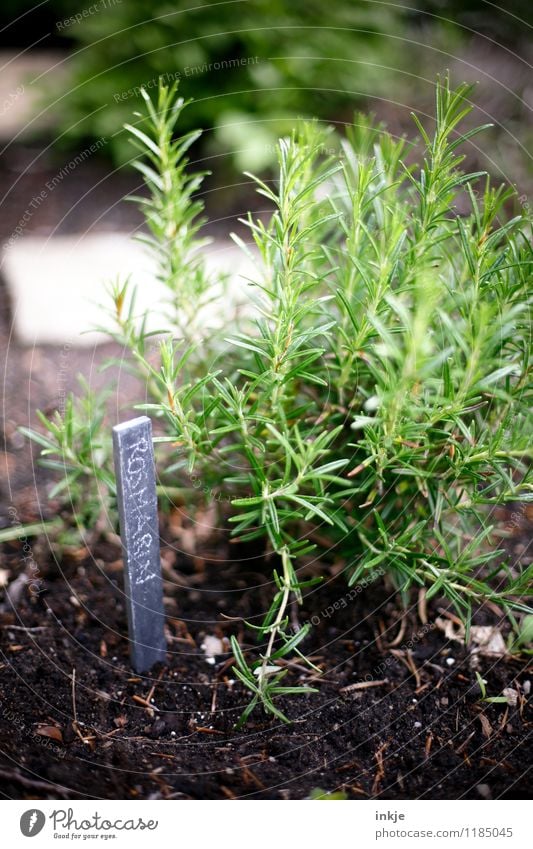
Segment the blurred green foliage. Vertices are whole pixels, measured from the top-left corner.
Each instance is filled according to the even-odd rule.
[[[396,135],[409,131],[405,112],[430,113],[434,75],[450,69],[452,77],[481,82],[475,97],[480,109],[475,120],[495,123],[482,152],[469,149],[470,167],[485,167],[499,178],[515,180],[525,194],[531,193],[529,106],[531,51],[528,36],[530,5],[526,0],[512,0],[503,7],[484,0],[423,0],[415,4],[397,4],[381,0],[339,0],[334,5],[315,0],[224,0],[210,4],[205,0],[52,0],[37,4],[29,0],[4,0],[0,10],[0,44],[11,47],[63,47],[71,53],[61,65],[71,72],[59,86],[43,76],[40,85],[56,135],[55,146],[73,149],[102,136],[106,138],[105,152],[121,165],[132,155],[120,128],[140,104],[140,86],[153,93],[160,75],[168,85],[179,79],[181,96],[195,100],[186,113],[184,130],[203,127],[201,156],[223,157],[230,152],[237,170],[261,171],[273,162],[276,140],[288,132],[297,118],[314,116],[337,125],[350,125],[354,109],[372,107]],[[217,160],[218,185],[226,185],[235,177]]]
[[[280,0],[234,0],[213,4],[201,0],[193,9],[189,0],[170,3],[160,0],[106,0],[108,7],[60,30],[74,41],[71,91],[58,99],[55,107],[68,138],[106,135],[119,162],[132,155],[121,134],[115,135],[140,100],[139,86],[155,89],[160,74],[169,82],[179,78],[181,95],[195,99],[185,118],[189,126],[214,132],[218,150],[234,151],[238,166],[261,168],[273,159],[275,141],[297,117],[317,116],[329,120],[351,120],[354,103],[368,95],[394,97],[394,69],[405,64],[407,25],[413,14],[393,5],[370,3],[365,0],[338,0],[334,5],[317,0],[289,4]]]

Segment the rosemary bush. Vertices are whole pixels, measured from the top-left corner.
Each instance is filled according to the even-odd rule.
[[[465,85],[453,91],[446,80],[437,86],[434,132],[417,123],[424,152],[420,163],[416,148],[358,115],[342,140],[316,123],[306,123],[278,145],[278,180],[270,185],[252,177],[272,210],[269,220],[244,219],[254,245],[253,315],[247,314],[230,333],[202,335],[195,317],[217,283],[206,275],[199,232],[201,204],[195,195],[203,175],[189,174],[185,154],[196,134],[175,139],[175,126],[185,105],[174,88],[161,85],[155,103],[144,93],[146,108],[142,123],[128,128],[143,158],[137,162],[150,194],[141,200],[150,234],[146,239],[168,290],[168,328],[160,334],[160,360],[155,366],[148,354],[145,321],[135,313],[135,295],[127,282],[113,288],[114,337],[130,354],[130,367],[145,380],[150,402],[138,405],[160,422],[156,441],[167,443],[166,471],[186,488],[191,472],[210,483],[204,489],[230,495],[233,534],[241,540],[264,540],[275,558],[273,601],[257,631],[259,647],[255,661],[232,638],[236,674],[252,695],[242,720],[258,705],[284,720],[275,697],[307,689],[284,686],[285,669],[276,662],[292,652],[305,661],[304,643],[309,627],[289,628],[288,605],[320,578],[302,579],[300,567],[313,559],[327,565],[332,550],[344,560],[347,580],[353,585],[380,567],[406,600],[411,587],[427,587],[427,598],[437,594],[449,600],[468,627],[474,605],[489,599],[507,612],[528,610],[532,571],[508,564],[491,540],[491,510],[504,502],[531,499],[530,324],[528,293],[533,265],[530,223],[522,212],[509,219],[505,209],[516,205],[511,188],[493,188],[483,173],[462,174],[460,146],[477,131],[460,133],[470,91]],[[45,452],[64,456],[65,439],[51,422]],[[86,471],[85,443],[82,439],[78,467]],[[76,468],[75,451],[69,451],[69,469]]]

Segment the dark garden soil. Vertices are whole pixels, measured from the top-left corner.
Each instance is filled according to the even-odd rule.
[[[224,619],[224,614],[257,621],[269,601],[271,565],[219,540],[216,549],[190,558],[177,552],[187,530],[177,513],[162,522],[163,554],[169,645],[168,663],[146,677],[135,676],[129,667],[120,555],[116,542],[100,542],[88,549],[70,550],[54,561],[44,541],[33,542],[33,555],[41,570],[42,593],[32,598],[24,587],[0,616],[0,789],[9,798],[228,798],[304,799],[315,788],[344,791],[349,798],[519,798],[528,792],[527,774],[531,761],[526,700],[533,672],[524,656],[487,655],[465,650],[462,642],[446,639],[457,626],[450,611],[418,602],[403,615],[380,581],[351,596],[342,577],[330,578],[306,599],[298,620],[317,622],[304,647],[324,673],[318,677],[294,663],[286,679],[313,683],[319,692],[283,700],[280,705],[293,722],[287,726],[256,712],[243,732],[233,729],[247,698],[231,669],[231,656],[224,652],[224,636],[235,632],[247,649],[256,650],[240,623]],[[21,568],[22,543],[5,543],[2,564],[13,582]],[[483,704],[475,670],[487,680],[487,695],[510,693],[509,704]],[[210,663],[201,647],[207,634],[221,639],[220,654]],[[476,622],[506,629],[494,609],[479,611]]]

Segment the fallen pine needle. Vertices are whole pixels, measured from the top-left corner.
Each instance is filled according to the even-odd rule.
[[[348,685],[340,689],[340,693],[350,692],[357,691],[380,686],[387,684],[389,680],[377,680],[379,681],[359,682]]]
[[[202,726],[197,726],[195,729],[196,732],[199,732],[209,734],[220,735],[224,736],[224,732],[214,729]]]

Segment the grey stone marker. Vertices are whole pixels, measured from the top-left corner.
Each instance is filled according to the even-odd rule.
[[[166,641],[164,635],[164,616],[154,459],[151,421],[147,416],[142,416],[113,427],[113,442],[120,526],[123,549],[125,594],[128,618],[131,663],[136,672],[147,672],[156,662],[166,660]]]

